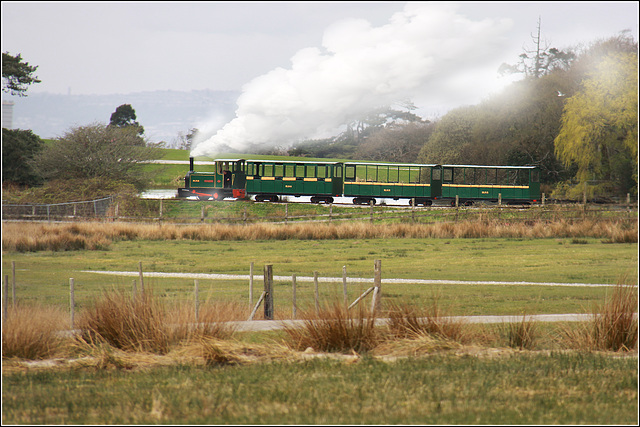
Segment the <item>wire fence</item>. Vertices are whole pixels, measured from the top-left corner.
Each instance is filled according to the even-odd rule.
[[[384,221],[417,222],[428,223],[485,220],[544,221],[591,219],[607,219],[631,221],[637,221],[638,205],[636,201],[617,204],[580,203],[563,204],[549,203],[530,206],[490,205],[464,206],[435,206],[431,207],[415,206],[350,206],[349,210],[340,205],[329,204],[317,212],[307,213],[300,213],[288,208],[295,203],[281,202],[279,212],[264,213],[260,214],[245,206],[232,212],[224,209],[215,209],[215,202],[198,202],[200,209],[181,210],[180,206],[194,202],[179,200],[155,200],[155,206],[137,216],[122,215],[115,197],[109,197],[86,201],[50,204],[2,204],[2,220],[43,221],[76,221],[91,220],[149,222],[163,222],[179,224],[216,223],[246,224],[263,222],[282,223],[361,221],[377,222]]]
[[[87,201],[48,204],[2,204],[2,219],[36,220],[44,221],[81,219],[94,218],[103,218],[108,215],[110,207],[114,200],[113,196]]]

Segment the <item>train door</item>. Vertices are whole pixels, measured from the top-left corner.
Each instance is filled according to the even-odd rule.
[[[442,166],[434,166],[431,170],[431,181],[430,185],[431,191],[431,198],[437,198],[442,196]]]

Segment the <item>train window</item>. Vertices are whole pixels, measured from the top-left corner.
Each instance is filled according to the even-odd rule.
[[[374,179],[379,182],[389,182],[389,167],[378,167],[377,170],[377,177]]]
[[[291,164],[287,164],[286,166],[285,164],[285,175],[283,176],[291,177],[295,176],[295,166]]]
[[[454,171],[453,182],[456,184],[464,184],[464,172],[465,172],[464,168],[455,168]]]
[[[274,176],[279,177],[283,177],[284,175],[284,165],[282,164],[275,164],[274,167]]]
[[[444,168],[443,171],[443,182],[451,183],[453,180],[453,169],[451,168]]]
[[[389,168],[389,182],[400,182],[400,169],[399,167]]]
[[[497,183],[499,185],[505,185],[509,184],[508,179],[508,170],[504,169],[497,169],[497,176],[498,174]]]
[[[471,184],[476,184],[476,179],[475,175],[476,173],[476,169],[474,168],[465,168],[464,171],[464,184],[473,185]]]
[[[333,176],[337,178],[341,178],[342,176],[342,166],[340,165],[336,165],[334,168],[334,172]]]
[[[356,174],[356,170],[355,166],[350,165],[346,165],[348,166],[345,166],[345,180],[347,181],[351,181],[351,182],[355,181]]]
[[[326,170],[326,166],[324,165],[318,165],[317,168],[317,178],[325,178],[327,177]]]
[[[305,169],[305,177],[309,178],[313,178],[316,177],[316,173],[315,169],[316,169],[315,165],[307,165]]]
[[[442,170],[439,168],[433,168],[432,170],[432,174],[431,179],[437,181],[441,181],[442,179]],[[429,180],[428,176],[428,172],[425,179]]]
[[[538,169],[533,169],[531,172],[531,182],[536,182],[536,183],[540,181],[540,174]]]
[[[299,164],[295,166],[295,176],[297,177],[304,178],[304,165],[301,165]]]
[[[486,169],[486,184],[490,185],[494,185],[498,183],[497,178],[497,169],[493,168],[488,168],[490,169]]]
[[[274,173],[273,166],[275,165],[271,164],[265,164],[264,167],[262,176],[269,177],[275,176],[273,174],[273,171]]]
[[[366,169],[366,181],[377,181],[378,177],[378,167],[376,166],[367,166]]]

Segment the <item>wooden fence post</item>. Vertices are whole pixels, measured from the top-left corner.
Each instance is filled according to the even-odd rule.
[[[372,199],[370,202],[370,222],[373,223],[374,219],[374,212],[373,205],[374,207],[374,202]]]
[[[266,320],[273,320],[274,312],[274,306],[273,283],[273,276],[272,265],[268,264],[264,266],[264,295],[265,293],[264,302],[264,316]]]
[[[254,320],[253,319],[253,318],[258,309],[260,305],[263,301],[265,297],[266,292],[262,292],[261,296],[260,296],[258,301],[252,311],[248,319],[248,321]]]
[[[140,281],[141,287],[140,285],[141,294],[144,295],[144,283],[143,276],[142,263],[143,262],[139,261],[139,275]]]
[[[16,304],[16,276],[15,261],[12,261],[12,305],[15,310]]]
[[[380,305],[381,293],[381,260],[375,260],[374,263],[374,294],[373,294],[371,310],[373,314],[374,313],[379,310]]]
[[[347,284],[347,279],[346,266],[343,266],[343,274],[342,278],[343,286],[343,291],[344,301],[345,307],[346,307],[348,303]]]
[[[194,280],[194,296],[195,302],[194,300],[195,314],[195,323],[197,324],[199,321],[199,282],[196,278],[196,280]]]
[[[70,289],[70,327],[73,331],[74,327],[75,303],[74,282],[74,279],[70,277],[69,281]]]
[[[254,271],[254,264],[252,261],[250,264],[249,289],[249,294],[250,308],[254,307],[253,306],[253,291]]]
[[[296,320],[297,313],[297,309],[296,288],[296,274],[293,274],[292,277],[292,318]]]
[[[315,299],[315,303],[316,313],[320,312],[319,311],[319,298],[318,279],[318,272],[316,271],[314,271],[314,279],[315,295],[314,293]]]
[[[285,203],[285,219],[284,217],[285,223],[288,223],[288,203]]]
[[[9,282],[8,275],[4,275],[4,282],[3,303],[3,320],[7,320],[8,310],[8,292]]]

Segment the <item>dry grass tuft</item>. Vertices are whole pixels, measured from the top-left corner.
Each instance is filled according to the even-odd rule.
[[[131,295],[124,291],[105,291],[101,299],[97,300],[94,306],[86,311],[81,318],[78,326],[83,330],[87,340],[93,342],[105,342],[114,347],[122,350],[161,353],[166,353],[169,347],[169,334],[164,323],[163,308],[158,299],[154,298],[151,290],[147,290],[144,294]]]
[[[561,335],[566,346],[573,348],[609,351],[632,351],[637,349],[638,341],[638,319],[637,315],[638,297],[637,285],[626,284],[626,279],[622,278],[608,297],[601,305],[594,307],[592,319],[590,322],[573,327],[566,327],[561,330]]]
[[[288,337],[287,343],[294,349],[303,351],[310,347],[317,352],[348,352],[365,353],[370,351],[378,344],[380,337],[379,332],[375,326],[375,319],[373,315],[361,306],[353,311],[348,311],[342,303],[335,302],[331,305],[326,306],[317,313],[313,311],[304,312],[301,317],[304,323],[301,328],[285,327],[284,330]]]
[[[413,336],[419,336],[428,335],[454,341],[463,341],[466,335],[464,323],[458,320],[454,320],[445,314],[443,310],[438,303],[437,298],[434,298],[431,306],[424,308],[419,308],[408,305],[392,305],[388,312],[389,319],[388,324],[389,333],[392,337],[404,339]]]
[[[526,349],[530,350],[534,348],[538,335],[537,325],[534,320],[528,319],[525,315],[520,322],[511,322],[502,326],[505,335],[510,348]]]
[[[68,314],[55,307],[34,306],[24,307],[17,306],[8,310],[7,316],[2,325],[2,358],[16,358],[36,360],[50,358],[59,351],[62,340],[58,331],[67,328],[69,320]]]
[[[633,285],[627,285],[621,283],[615,287],[611,296],[600,307],[596,307],[593,322],[593,338],[596,345],[599,349],[615,351],[629,351],[637,348],[638,340],[638,326],[637,311],[638,299],[637,286]]]

